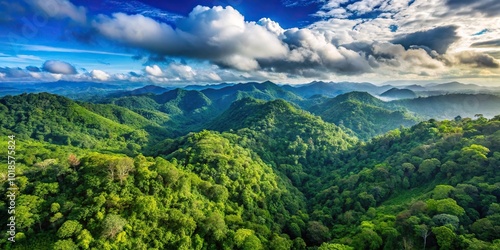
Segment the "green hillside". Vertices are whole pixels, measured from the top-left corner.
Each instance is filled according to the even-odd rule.
[[[285,89],[269,81],[259,83],[251,83],[239,84],[219,89],[206,89],[201,91],[212,100],[219,102],[219,105],[223,105],[228,106],[235,101],[246,97],[250,97],[258,99],[266,100],[283,99],[288,101],[295,102],[302,100],[303,99],[292,92]]]
[[[500,243],[500,152],[500,115],[488,120],[483,116],[440,121],[432,119],[406,128],[400,127],[368,140],[361,140],[351,135],[353,131],[362,136],[362,132],[389,130],[391,123],[413,121],[398,104],[383,102],[366,93],[355,92],[328,99],[318,97],[313,106],[322,118],[300,108],[295,104],[281,99],[266,101],[241,96],[224,110],[218,108],[216,102],[200,91],[173,90],[159,95],[149,94],[108,99],[106,104],[76,102],[64,97],[45,93],[2,97],[0,101],[0,131],[5,135],[15,134],[16,232],[13,245],[6,237],[0,238],[0,249],[274,249],[371,249],[500,249]],[[0,191],[7,195],[11,186],[8,177],[9,165],[6,153],[0,156]],[[10,198],[5,194],[0,200],[0,210],[9,211]],[[340,117],[345,120],[341,126],[327,121],[326,117]],[[347,121],[364,126],[359,131],[347,129]],[[0,222],[7,224],[11,215],[0,212]],[[7,136],[2,136],[0,144],[9,145]]]
[[[39,94],[25,94],[17,96],[7,96],[0,99],[0,125],[5,134],[16,134],[23,139],[31,138],[61,145],[70,145],[87,148],[125,148],[130,143],[145,145],[150,141],[162,139],[169,135],[168,130],[148,121],[132,111],[114,106],[105,105],[79,104],[67,98],[46,93]],[[148,131],[155,134],[150,136]]]
[[[167,156],[153,158],[140,155],[133,158],[115,154],[101,154],[64,146],[55,146],[24,141],[26,146],[17,151],[26,158],[18,161],[18,168],[22,173],[17,210],[18,221],[17,229],[27,237],[18,236],[14,249],[34,248],[39,249],[117,248],[128,249],[147,248],[170,249],[189,249],[201,247],[239,249],[261,249],[268,246],[282,247],[301,246],[305,244],[301,238],[293,240],[284,232],[292,232],[299,237],[307,219],[304,196],[273,173],[272,169],[250,151],[232,143],[225,137],[230,136],[211,132],[203,132],[180,138],[176,141],[178,147],[162,150]],[[44,152],[46,159],[40,162],[32,162],[25,159],[37,159],[38,152],[34,148],[56,148]],[[5,246],[5,237],[0,243]]]
[[[338,157],[343,159],[329,175],[320,177],[315,189],[317,194],[309,202],[313,220],[320,220],[331,230],[328,236],[335,242],[348,244],[358,249],[398,249],[404,246],[404,242],[416,248],[459,249],[498,249],[500,245],[498,240],[492,245],[488,243],[499,237],[498,230],[500,223],[498,211],[500,198],[499,188],[500,178],[496,172],[500,157],[500,117],[490,120],[484,118],[437,122],[433,120],[419,124],[411,128],[393,131],[372,141],[341,153]]]
[[[247,98],[233,103],[229,109],[211,123],[207,128],[219,131],[229,131],[243,137],[236,141],[244,147],[252,149],[267,163],[274,167],[277,171],[286,175],[298,189],[306,191],[303,185],[310,179],[325,171],[325,167],[335,161],[334,153],[344,150],[358,141],[347,134],[339,127],[323,121],[318,117],[295,107],[283,100],[277,100],[268,102]]]
[[[208,88],[200,91],[179,89],[171,90],[158,95],[150,94],[142,94],[115,98],[111,97],[103,102],[110,103],[130,109],[140,114],[149,119],[152,118],[159,123],[177,131],[177,135],[181,135],[193,131],[198,131],[204,129],[205,125],[231,106],[232,102],[246,98],[252,98],[266,100],[274,100],[280,98],[290,101],[299,103],[303,99],[290,92],[285,90],[271,82],[265,82],[261,83],[255,83],[239,84],[222,88]]]
[[[352,92],[340,95],[334,98],[327,99],[321,103],[308,108],[311,112],[322,117],[325,121],[334,123],[351,130],[360,138],[365,140],[384,133],[401,126],[410,126],[416,124],[417,118],[400,108],[392,108],[386,103],[365,92]]]

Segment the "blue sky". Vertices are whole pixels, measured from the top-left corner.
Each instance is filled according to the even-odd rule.
[[[34,0],[12,1],[0,0],[0,82],[54,81],[59,80],[113,82],[139,82],[172,85],[270,80],[283,83],[300,83],[316,80],[343,81],[366,81],[378,83],[397,80],[423,82],[461,81],[489,85],[500,85],[500,1],[492,0],[465,1],[461,0],[257,0],[146,1],[92,0]]]

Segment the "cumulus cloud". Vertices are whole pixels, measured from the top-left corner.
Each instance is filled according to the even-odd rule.
[[[24,69],[18,67],[14,68],[6,67],[0,67],[0,73],[2,80],[9,81],[51,81],[58,80],[64,75],[60,74],[54,74],[47,72],[41,72],[39,68],[34,66],[29,66]],[[72,77],[77,75],[67,75]]]
[[[446,0],[446,4],[451,8],[459,8],[464,10],[459,13],[462,14],[470,14],[470,12],[479,12],[491,17],[496,16],[500,16],[500,1],[496,0],[473,0],[475,1],[467,0]]]
[[[260,25],[264,27],[269,31],[276,35],[277,36],[282,36],[285,31],[280,25],[279,23],[274,21],[269,18],[261,18],[258,23]]]
[[[168,66],[165,73],[167,76],[185,80],[192,80],[197,76],[197,72],[191,67],[187,65],[176,63],[172,63],[168,65]]]
[[[287,52],[287,48],[275,34],[266,28],[254,22],[247,22],[239,12],[229,6],[225,8],[218,6],[212,8],[197,6],[186,18],[178,20],[175,29],[166,24],[141,15],[129,15],[121,13],[116,13],[111,16],[100,15],[92,24],[103,36],[127,45],[144,49],[154,54],[176,56],[185,56],[193,58],[207,59],[216,64],[241,70],[253,70],[258,68],[258,60],[264,58],[273,58],[284,57]]]
[[[187,17],[176,19],[175,27],[141,15],[131,15],[116,13],[110,16],[102,15],[92,22],[93,27],[106,38],[135,48],[143,49],[151,54],[145,63],[144,74],[155,79],[167,79],[198,80],[209,74],[198,74],[192,67],[166,58],[179,57],[207,60],[223,69],[234,69],[255,74],[264,72],[276,74],[284,73],[291,77],[329,77],[333,75],[354,75],[365,74],[397,68],[397,72],[420,74],[426,70],[441,71],[444,67],[462,64],[473,64],[471,60],[482,67],[492,67],[496,63],[485,56],[465,56],[445,57],[450,48],[462,38],[459,26],[447,24],[428,29],[423,29],[413,24],[414,20],[410,18],[407,24],[399,20],[398,32],[391,31],[389,27],[396,24],[397,18],[405,18],[400,16],[393,18],[386,16],[366,21],[332,18],[300,29],[296,28],[284,29],[276,22],[268,18],[263,18],[256,22],[249,22],[236,10],[231,7],[210,7],[196,6]],[[328,11],[339,9],[359,15],[376,10],[384,12],[405,12],[409,3],[405,0],[394,0],[360,1],[353,3],[343,0],[329,0],[321,10]],[[421,8],[425,2],[420,1],[410,8]],[[164,69],[157,65],[163,63],[167,65]]]
[[[425,46],[442,54],[446,53],[451,44],[457,41],[461,37],[458,37],[456,31],[458,27],[453,25],[448,26],[437,27],[429,30],[414,32],[409,34],[401,35],[392,40],[393,43],[402,44],[405,48],[409,48],[414,45],[421,46]]]
[[[338,47],[332,44],[328,36],[323,33],[314,31],[309,29],[295,29],[286,30],[284,34],[285,38],[283,41],[288,45],[290,51],[285,59],[263,61],[262,63],[266,68],[271,70],[275,69],[279,72],[288,72],[304,76],[310,76],[333,73],[346,74],[353,74],[370,72],[371,68],[367,61],[363,56],[356,52],[343,47]]]
[[[144,71],[145,71],[147,75],[149,75],[159,77],[163,75],[163,71],[161,69],[158,65],[154,65],[152,66],[146,66]]]
[[[39,11],[45,14],[50,17],[60,19],[65,18],[69,18],[76,22],[82,23],[86,23],[87,18],[86,15],[86,9],[81,6],[77,6],[73,5],[70,1],[66,0],[24,0],[29,4],[37,11]]]
[[[319,11],[314,14],[314,16],[324,17],[345,18],[351,15],[349,14],[351,13],[347,13],[347,9],[341,8],[341,5],[349,2],[349,0],[329,0],[323,5]]]
[[[498,68],[499,61],[493,57],[500,47],[498,37],[499,27],[490,16],[495,13],[483,9],[485,3],[489,3],[494,10],[498,4],[489,0],[468,1],[462,0],[411,1],[407,0],[335,0],[315,1],[324,4],[316,14],[323,20],[301,28],[284,28],[277,22],[265,17],[256,22],[246,21],[243,15],[231,7],[210,7],[197,6],[186,16],[167,20],[138,10],[96,16],[88,23],[86,19],[86,9],[71,4],[68,0],[27,0],[36,10],[57,2],[59,9],[52,17],[71,19],[78,22],[87,22],[87,27],[99,35],[96,40],[104,38],[131,48],[144,67],[140,73],[111,74],[98,70],[78,74],[72,65],[58,61],[47,63],[37,72],[36,67],[17,70],[0,71],[3,78],[24,72],[33,76],[54,73],[59,77],[106,81],[113,80],[156,81],[160,82],[177,81],[220,81],[262,79],[288,79],[319,78],[326,79],[341,76],[346,79],[358,76],[361,78],[394,74],[413,76],[435,76],[466,69],[493,71]],[[294,6],[307,0],[287,1]],[[467,20],[472,20],[479,25],[470,25]],[[487,33],[474,35],[487,28]],[[183,58],[190,63],[178,61]],[[26,61],[35,58],[21,58]]]
[[[469,64],[479,68],[500,68],[500,62],[491,56],[487,54],[470,51],[462,51],[445,57],[448,63],[453,64]]]
[[[444,63],[436,58],[432,57],[427,51],[421,48],[415,48],[405,49],[401,44],[394,44],[387,42],[375,42],[371,44],[355,43],[348,46],[355,50],[359,50],[366,54],[371,66],[378,68],[396,70],[400,72],[420,72],[423,70],[439,70],[444,67]]]
[[[150,81],[155,82],[215,82],[223,80],[216,72],[221,72],[221,69],[214,65],[215,68],[209,69],[204,68],[196,69],[184,63],[172,62],[162,68],[158,65],[146,66],[144,70],[145,75]],[[141,76],[135,73],[134,72],[134,76]]]
[[[74,66],[68,63],[63,61],[53,60],[48,60],[43,64],[42,68],[44,71],[56,74],[61,74],[66,75],[73,74],[77,74],[77,71]]]
[[[107,81],[110,77],[111,76],[107,73],[103,71],[99,70],[92,70],[89,74],[93,80],[103,81]]]
[[[370,12],[371,12],[376,9],[375,8],[380,6],[385,0],[361,0],[363,1],[358,1],[348,5],[347,8],[348,9],[359,14],[364,14]]]

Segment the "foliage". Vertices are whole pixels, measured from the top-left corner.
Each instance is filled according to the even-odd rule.
[[[483,117],[439,121],[429,120],[408,128],[395,129],[366,141],[359,141],[345,130],[283,100],[263,101],[244,97],[258,94],[270,99],[279,96],[301,102],[301,98],[281,91],[270,83],[250,87],[242,86],[216,91],[196,91],[176,90],[157,95],[149,94],[108,99],[111,104],[88,104],[45,93],[3,97],[0,101],[1,133],[16,135],[16,244],[10,244],[5,237],[0,240],[0,249],[307,249],[498,249],[500,245],[500,178],[497,173],[500,162],[500,115],[490,120]],[[374,108],[381,103],[356,92],[340,103],[354,103],[363,110],[367,106]],[[0,175],[0,192],[7,193],[10,186],[7,174]],[[8,211],[9,197],[0,198],[0,209]],[[0,164],[0,173],[8,173],[8,164]],[[0,221],[8,222],[8,213],[0,213]],[[0,144],[7,145],[7,137],[0,137]],[[377,121],[369,125],[384,130]],[[250,88],[251,94],[242,94],[243,88]],[[182,125],[185,132],[200,129],[180,136]],[[7,160],[5,154],[0,156],[3,163]],[[365,114],[370,122],[376,121]],[[176,126],[173,134],[170,125]]]

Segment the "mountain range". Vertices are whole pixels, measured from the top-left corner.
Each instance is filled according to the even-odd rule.
[[[0,132],[16,138],[16,172],[19,190],[16,194],[16,249],[149,249],[405,249],[499,249],[500,178],[497,173],[500,146],[500,97],[493,94],[453,93],[385,101],[379,95],[392,89],[362,83],[348,88],[365,87],[365,91],[338,90],[346,84],[316,83],[294,87],[267,83],[223,84],[217,87],[169,88],[150,86],[110,91],[98,96],[75,99],[47,92],[4,96],[0,98]],[[9,197],[2,197],[0,206],[7,207]],[[0,188],[6,193],[8,185],[5,177]],[[8,245],[6,238],[0,240],[0,249]],[[7,213],[0,213],[0,220],[8,221]],[[7,172],[8,164],[1,164],[0,171]],[[0,141],[7,146],[9,138],[3,136]]]

